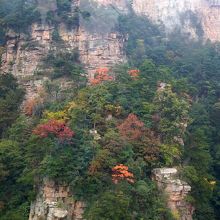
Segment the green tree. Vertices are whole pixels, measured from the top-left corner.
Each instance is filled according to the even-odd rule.
[[[15,78],[10,74],[0,74],[0,136],[2,135],[3,131],[5,131],[15,120],[18,117],[19,113],[19,108],[21,103],[23,99],[24,93],[23,91],[18,85]]]

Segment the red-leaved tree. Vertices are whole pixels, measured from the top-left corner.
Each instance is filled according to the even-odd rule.
[[[92,85],[96,85],[101,83],[105,81],[112,81],[113,79],[113,77],[109,75],[109,69],[107,68],[98,68],[95,73],[94,79],[90,79],[90,84]]]
[[[116,166],[112,168],[112,179],[113,183],[117,184],[119,181],[124,180],[128,181],[130,183],[134,183],[134,177],[133,173],[132,173],[128,171],[128,167],[122,164],[118,165],[116,165]]]
[[[138,119],[138,117],[134,114],[132,113],[128,115],[128,116],[122,124],[118,126],[117,127],[121,136],[129,140],[134,140],[138,139],[143,135],[144,129],[144,123]]]
[[[38,125],[33,131],[33,135],[34,134],[43,138],[45,138],[49,136],[51,134],[58,138],[63,140],[67,139],[71,139],[74,135],[74,132],[67,126],[65,122],[60,121],[56,120],[51,120],[43,124]]]

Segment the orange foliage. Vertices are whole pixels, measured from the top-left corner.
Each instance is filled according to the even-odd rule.
[[[134,140],[138,139],[143,135],[144,127],[144,123],[138,119],[138,117],[134,114],[129,114],[127,118],[121,125],[117,126],[118,129],[120,134],[125,138],[129,140]]]
[[[41,86],[37,88],[37,96],[33,97],[31,97],[26,100],[25,101],[23,105],[23,110],[24,114],[28,115],[26,116],[32,116],[34,114],[34,110],[35,111],[37,106],[43,104],[44,101],[47,95],[44,90]]]
[[[27,100],[24,104],[24,111],[25,115],[32,116],[34,111],[35,106],[37,105],[37,101],[36,98],[34,98]]]
[[[96,71],[94,78],[95,79],[90,79],[90,84],[93,85],[97,85],[105,81],[112,81],[113,79],[113,77],[111,76],[109,76],[109,69],[107,68],[98,68]]]
[[[133,79],[137,79],[137,78],[139,75],[140,71],[137,69],[131,69],[133,70],[129,70],[128,73]]]
[[[112,179],[113,183],[117,184],[120,180],[125,180],[129,182],[130,183],[134,183],[134,177],[133,173],[132,173],[128,171],[128,167],[122,164],[118,165],[113,168],[112,169]]]

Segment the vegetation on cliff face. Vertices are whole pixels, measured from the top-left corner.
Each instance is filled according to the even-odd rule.
[[[8,29],[11,29],[19,33],[26,32],[29,25],[30,25],[34,22],[39,21],[40,17],[40,14],[36,9],[37,4],[33,2],[29,2],[25,0],[11,0],[9,1],[5,0],[1,0],[0,3],[0,23],[1,27],[0,32],[0,45],[4,44],[5,42],[5,34]]]
[[[160,28],[153,25],[146,19],[133,15],[119,17],[117,29],[123,34],[129,35],[126,50],[128,58],[127,64],[110,69],[102,67],[96,70],[95,78],[86,86],[84,77],[81,72],[77,54],[51,52],[45,60],[45,66],[53,69],[52,82],[47,82],[37,98],[32,100],[22,114],[19,109],[24,94],[13,77],[9,74],[0,76],[0,220],[21,220],[28,219],[30,203],[35,197],[35,186],[41,184],[43,177],[49,177],[59,183],[68,183],[72,188],[75,199],[81,199],[87,202],[85,217],[89,220],[111,220],[150,219],[156,220],[163,219],[167,220],[175,218],[166,207],[164,198],[150,179],[151,170],[156,167],[177,166],[182,170],[182,175],[192,186],[192,196],[191,200],[196,209],[194,218],[200,220],[211,220],[218,219],[220,207],[220,178],[219,174],[220,144],[219,128],[220,124],[220,92],[220,59],[219,44],[194,42],[176,33],[167,38]],[[6,15],[0,0],[0,7],[1,27],[5,28],[24,27],[24,23],[20,24],[23,18],[9,16],[15,16],[13,12]],[[74,81],[74,88],[68,89],[60,94],[59,88],[53,84],[53,79],[62,75],[71,76]],[[69,8],[69,1],[58,1],[59,14],[64,20]],[[19,10],[15,9],[10,5],[10,10],[15,10],[28,16],[32,14],[23,9]],[[32,7],[27,9],[35,13]],[[33,20],[27,19],[30,24]],[[10,1],[5,5],[14,3]]]

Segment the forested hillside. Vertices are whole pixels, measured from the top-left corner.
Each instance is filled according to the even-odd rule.
[[[28,220],[31,202],[35,200],[38,188],[46,177],[60,184],[65,184],[70,187],[74,200],[84,201],[86,205],[84,218],[88,220],[167,220],[180,219],[177,213],[172,213],[166,206],[166,196],[157,187],[151,176],[153,168],[177,167],[181,178],[193,188],[187,199],[195,209],[193,220],[220,220],[220,52],[220,43],[206,42],[202,39],[193,40],[177,31],[168,35],[162,26],[155,25],[149,19],[132,14],[120,14],[116,28],[127,40],[125,50],[127,63],[109,67],[101,66],[95,70],[94,78],[87,78],[84,67],[78,56],[78,51],[52,51],[44,60],[43,68],[52,70],[50,78],[38,92],[38,96],[28,101],[25,97],[25,89],[10,72],[0,74],[0,220]],[[41,22],[38,9],[30,0],[28,5],[25,0],[0,0],[0,56],[7,40],[6,32],[10,29],[18,33],[27,32],[31,22]],[[65,17],[70,11],[70,2],[58,0],[58,15],[54,21],[48,13],[47,22],[58,22],[68,21],[68,25],[78,25],[76,17]],[[72,82],[71,87],[61,89],[55,80],[61,76],[68,76]],[[54,40],[58,45],[63,43],[58,33],[54,31]],[[77,15],[89,19],[90,13],[78,11]]]

